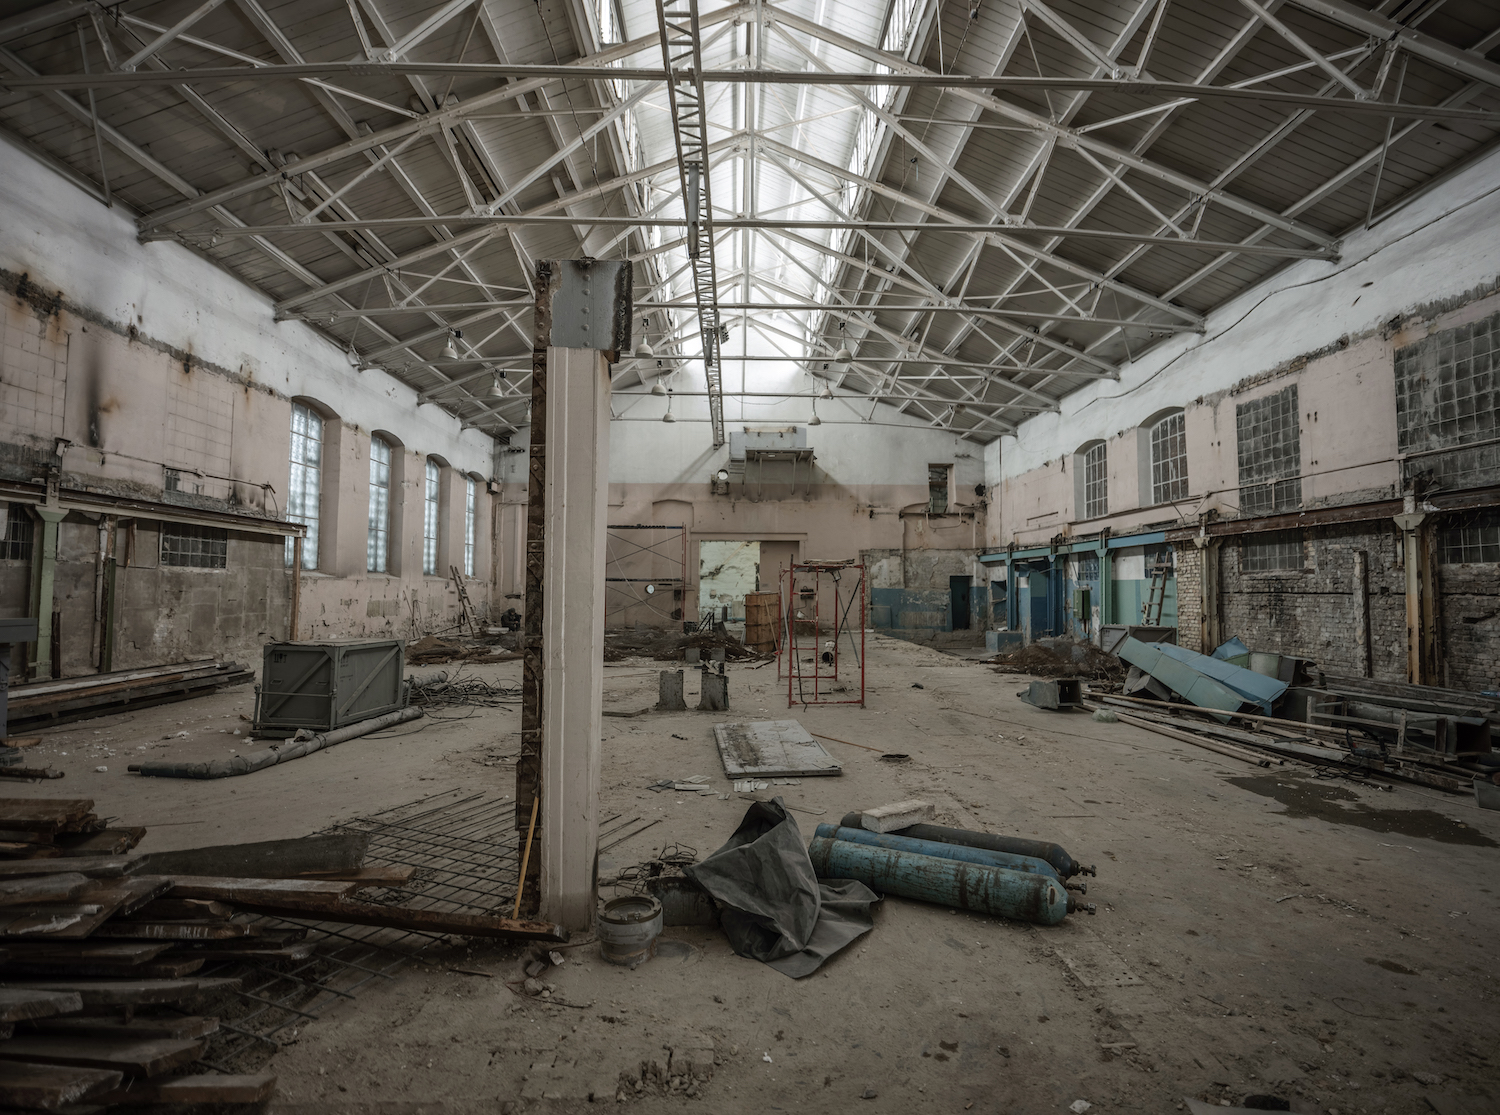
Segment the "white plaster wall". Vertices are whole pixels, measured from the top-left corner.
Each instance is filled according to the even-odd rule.
[[[1476,163],[1374,228],[1351,233],[1342,244],[1340,261],[1302,260],[1209,314],[1204,335],[1180,334],[1122,368],[1119,382],[1099,380],[1061,400],[1061,413],[1039,415],[1022,423],[1015,435],[1000,440],[1000,475],[1016,478],[1097,438],[1110,438],[1165,407],[1180,406],[1335,342],[1342,335],[1368,333],[1392,318],[1424,305],[1492,286],[1500,274],[1500,152]]]
[[[205,362],[240,371],[285,396],[311,396],[336,411],[342,420],[365,430],[395,429],[412,450],[441,455],[460,470],[491,476],[491,438],[478,430],[460,431],[460,421],[435,406],[416,407],[416,392],[382,371],[356,372],[336,345],[303,322],[275,322],[271,298],[177,243],[139,243],[131,213],[122,207],[107,208],[8,139],[0,135],[0,267],[27,274],[39,286],[120,323],[134,322],[145,337],[191,352]]]

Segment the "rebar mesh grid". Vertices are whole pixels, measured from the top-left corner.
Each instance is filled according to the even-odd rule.
[[[203,976],[239,976],[242,986],[202,1011],[219,1016],[220,1026],[199,1063],[220,1072],[245,1072],[264,1064],[302,1024],[321,1017],[331,1006],[354,999],[358,991],[373,981],[392,979],[397,969],[443,938],[441,934],[261,916],[253,921],[269,932],[304,928],[314,951],[307,959],[264,962],[238,961],[204,967]],[[514,800],[493,791],[470,793],[455,789],[332,826],[325,833],[369,833],[366,866],[411,866],[416,872],[404,888],[373,888],[360,892],[361,901],[427,910],[508,916],[514,902],[519,869],[518,835],[514,824]]]

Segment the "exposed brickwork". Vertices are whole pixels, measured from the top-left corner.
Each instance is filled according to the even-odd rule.
[[[1176,571],[1177,607],[1177,640],[1179,645],[1200,652],[1207,652],[1202,645],[1202,592],[1204,552],[1190,542],[1174,547],[1174,562]]]
[[[1436,571],[1441,603],[1438,619],[1439,660],[1442,686],[1467,690],[1500,690],[1500,566],[1495,563],[1439,565]]]
[[[1392,522],[1304,530],[1304,565],[1300,572],[1252,573],[1243,572],[1244,537],[1226,541],[1220,552],[1220,615],[1224,637],[1237,635],[1253,649],[1308,656],[1329,672],[1349,674],[1361,670],[1354,639],[1358,601],[1354,593],[1353,554],[1362,550],[1368,554],[1371,661],[1373,677],[1399,681],[1406,677],[1405,584],[1400,552],[1400,535]]]

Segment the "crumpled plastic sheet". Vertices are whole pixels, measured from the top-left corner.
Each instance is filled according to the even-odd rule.
[[[791,818],[780,796],[771,801],[754,803],[726,844],[699,863],[685,868],[684,873],[713,897],[721,908],[721,924],[736,955],[758,960],[795,979],[813,973],[829,958],[873,928],[870,908],[881,896],[856,880],[818,880],[796,822]]]

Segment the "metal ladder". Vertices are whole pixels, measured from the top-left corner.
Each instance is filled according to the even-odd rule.
[[[470,598],[467,592],[463,577],[456,565],[450,565],[450,573],[456,587],[461,606],[460,627],[467,625],[471,635],[478,635],[477,618]]]
[[[1151,577],[1147,599],[1142,606],[1142,624],[1149,626],[1159,626],[1163,609],[1167,579],[1171,566],[1156,562],[1150,569]]]

